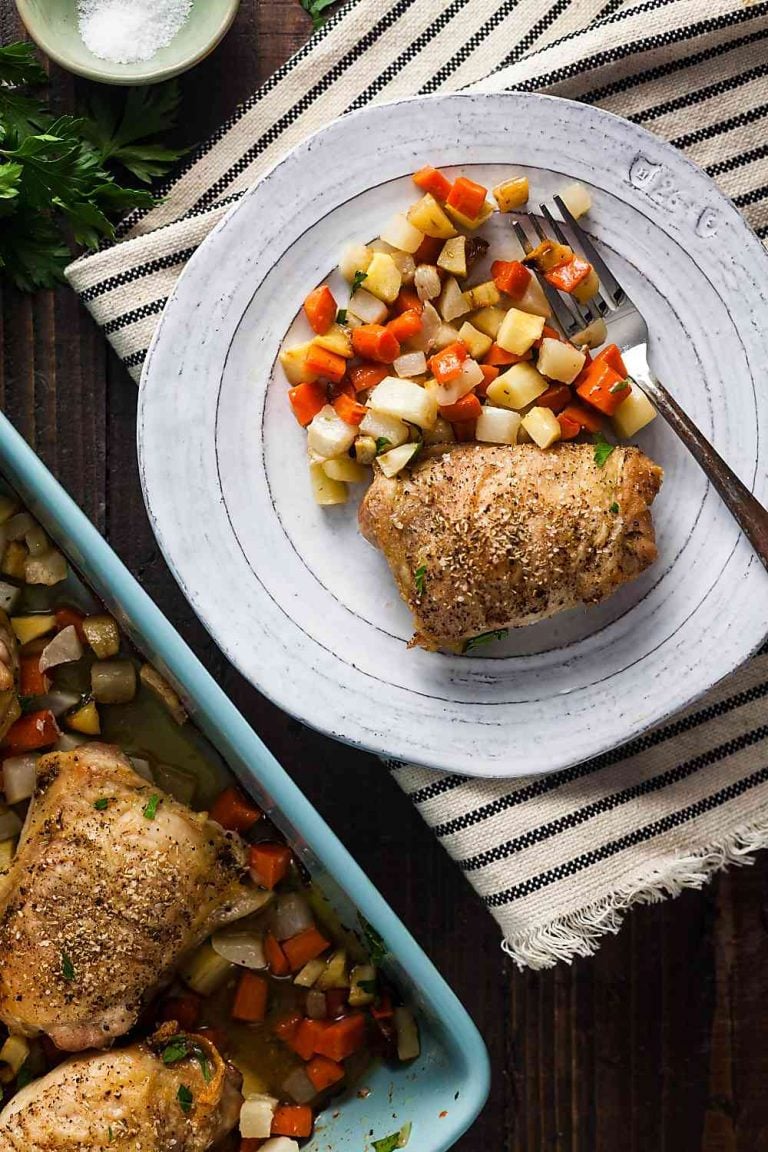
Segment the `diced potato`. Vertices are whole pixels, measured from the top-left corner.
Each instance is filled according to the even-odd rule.
[[[635,383],[629,395],[618,407],[612,418],[612,424],[618,436],[625,439],[633,436],[652,421],[657,414],[651,402]]]
[[[599,317],[589,325],[571,338],[574,344],[592,349],[598,348],[607,341],[608,337],[607,328],[605,321],[602,317]]]
[[[396,1007],[393,1016],[397,1037],[397,1048],[399,1060],[404,1062],[415,1059],[420,1055],[420,1044],[418,1026],[412,1012],[404,1007]]]
[[[325,960],[316,958],[307,962],[307,963],[294,978],[293,983],[300,987],[313,987],[316,982],[325,969]]]
[[[218,954],[208,941],[199,948],[181,965],[179,972],[182,979],[192,990],[202,996],[209,996],[223,985],[233,970],[233,965]]]
[[[391,256],[385,253],[375,252],[367,271],[367,276],[365,282],[365,289],[371,294],[386,303],[391,303],[396,299],[402,284],[402,278],[400,272]]]
[[[531,403],[547,389],[548,383],[532,364],[524,361],[511,367],[497,377],[488,387],[486,395],[491,404],[510,409],[519,410]]]
[[[521,418],[518,412],[503,408],[484,405],[476,423],[475,437],[478,441],[492,443],[513,445],[517,443],[518,432],[521,424]]]
[[[468,231],[474,231],[487,221],[493,214],[495,210],[493,205],[490,202],[486,201],[475,219],[467,216],[451,206],[446,205],[446,211],[452,221],[460,227]]]
[[[312,345],[312,340],[305,343],[288,348],[280,352],[279,359],[281,365],[290,384],[294,386],[316,379],[317,374],[306,366],[306,359],[308,352]]]
[[[316,982],[316,987],[322,991],[339,988],[348,988],[349,982],[347,963],[347,952],[343,949],[338,949],[332,953],[326,963],[323,971]]]
[[[437,307],[444,321],[450,321],[464,315],[470,311],[470,307],[455,278],[449,276],[444,283]]]
[[[532,408],[522,419],[522,424],[532,439],[540,448],[545,449],[561,438],[561,429],[558,419],[551,409],[537,406]]]
[[[503,182],[493,188],[492,193],[500,212],[509,212],[521,207],[529,200],[529,182],[527,177],[517,177]]]
[[[500,307],[487,307],[473,314],[471,321],[472,325],[481,332],[495,340],[502,323],[506,314],[506,310]]]
[[[433,428],[424,433],[424,444],[429,445],[444,443],[451,443],[455,441],[455,434],[452,425],[441,416],[439,414]]]
[[[357,432],[356,428],[343,420],[331,405],[326,404],[313,418],[307,428],[307,441],[308,449],[323,461],[346,453],[354,442]]]
[[[464,294],[465,299],[471,310],[475,310],[495,306],[499,303],[501,297],[500,293],[493,280],[490,280],[466,290]]]
[[[311,343],[345,358],[350,358],[354,355],[349,331],[335,322],[325,334],[315,336]]]
[[[563,189],[559,194],[563,202],[576,219],[588,212],[591,207],[591,195],[587,188],[582,184],[578,182],[574,182]]]
[[[374,987],[376,979],[376,968],[371,964],[361,964],[353,967],[350,976],[350,988],[348,1000],[351,1007],[363,1007],[373,1002],[375,998],[375,992]]]
[[[94,736],[99,735],[101,731],[98,709],[95,701],[90,701],[65,717],[65,724],[67,728],[85,735]]]
[[[469,358],[464,361],[460,375],[445,384],[440,384],[434,380],[428,382],[426,387],[439,406],[447,406],[455,403],[474,389],[484,379],[482,370],[475,360]]]
[[[393,362],[393,367],[398,377],[409,378],[425,374],[427,370],[426,358],[423,351],[405,352]]]
[[[446,323],[441,323],[432,340],[432,346],[434,350],[439,351],[458,340],[458,330],[450,324]]]
[[[586,303],[593,298],[600,288],[599,278],[593,266],[590,271],[583,281],[577,285],[572,294],[576,300],[582,303]]]
[[[366,324],[381,324],[388,318],[388,306],[380,299],[363,288],[359,288],[351,297],[347,306],[348,317],[356,317]]]
[[[20,580],[24,580],[26,563],[28,556],[28,551],[25,545],[18,541],[10,541],[5,547],[0,565],[0,569],[4,575]]]
[[[410,443],[390,450],[377,458],[377,462],[383,474],[388,478],[393,477],[409,464],[420,448],[418,443]]]
[[[417,267],[414,277],[414,284],[418,297],[422,302],[434,299],[441,295],[442,283],[436,265],[422,264]]]
[[[404,214],[397,214],[381,232],[381,239],[395,248],[411,255],[417,251],[424,239],[424,233],[412,224]]]
[[[139,675],[142,684],[157,698],[178,726],[183,726],[188,719],[188,714],[177,692],[152,664],[145,663],[141,666]]]
[[[446,241],[441,251],[437,261],[438,266],[455,276],[463,278],[467,275],[466,236],[460,235]]]
[[[515,301],[515,306],[518,310],[547,318],[551,317],[551,309],[540,283],[535,276],[531,276],[523,296]]]
[[[516,308],[511,308],[506,314],[496,337],[497,343],[504,349],[516,355],[522,355],[530,349],[536,341],[541,337],[544,325],[544,318],[527,313]]]
[[[372,250],[364,245],[357,243],[351,243],[344,249],[339,264],[339,268],[342,275],[350,284],[354,282],[356,272],[366,272],[373,256]]]
[[[82,630],[86,640],[98,659],[106,659],[117,655],[120,648],[120,636],[117,623],[112,616],[105,613],[100,613],[85,618],[82,623]]]
[[[18,616],[11,618],[11,625],[19,644],[24,645],[38,638],[46,635],[56,628],[56,616],[51,614],[36,614],[28,616]]]
[[[586,360],[586,355],[571,345],[556,339],[545,337],[542,341],[537,361],[537,370],[550,379],[570,385],[582,369]]]
[[[376,456],[376,442],[374,438],[367,435],[356,437],[354,448],[356,461],[360,465],[371,465]]]
[[[373,390],[368,401],[368,407],[374,411],[406,421],[427,429],[433,426],[437,416],[437,405],[428,392],[416,383],[394,377],[386,377]]]
[[[348,483],[363,483],[370,479],[370,474],[365,467],[353,460],[348,456],[344,456],[326,461],[322,465],[323,471],[332,480]],[[374,443],[374,456],[375,454],[375,441]]]
[[[240,1136],[245,1140],[250,1139],[257,1139],[262,1140],[268,1138],[271,1134],[275,1111],[279,1103],[277,1099],[265,1094],[252,1094],[247,1096],[240,1108],[239,1123]]]
[[[377,441],[387,441],[387,446],[394,448],[406,443],[409,437],[408,427],[400,418],[369,410],[359,426],[360,433],[373,439],[375,447]]]
[[[61,552],[53,548],[44,553],[36,556],[26,556],[24,567],[24,579],[27,584],[37,584],[51,587],[66,580],[68,573],[68,567],[67,560]]]
[[[330,506],[346,503],[348,498],[348,489],[346,484],[328,477],[324,470],[323,464],[318,462],[309,463],[310,480],[315,503],[321,506]]]
[[[492,338],[479,330],[468,321],[465,321],[459,330],[459,338],[466,346],[471,357],[479,361],[490,349],[493,342]]]
[[[443,208],[431,194],[427,193],[407,211],[407,219],[416,228],[426,235],[435,238],[448,239],[456,236],[457,232]]]

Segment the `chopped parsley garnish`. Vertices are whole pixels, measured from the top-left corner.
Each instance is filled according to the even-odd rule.
[[[336,319],[336,323],[341,325],[346,324],[347,320],[347,309],[339,309],[337,313]]]
[[[75,979],[75,969],[72,961],[66,952],[61,951],[61,971],[65,980],[72,981]]]
[[[423,595],[425,590],[426,572],[427,572],[426,565],[422,564],[416,570],[414,576],[414,580],[417,593],[420,597]]]
[[[149,799],[143,810],[143,814],[146,819],[151,820],[155,819],[160,802],[160,798],[158,794],[152,794]]]
[[[384,437],[378,437],[376,440],[376,454],[378,455],[386,451],[391,445],[391,441]]]
[[[618,503],[614,501],[610,506],[610,511],[614,514],[618,514],[620,510]]]
[[[609,392],[612,394],[616,394],[628,389],[629,387],[629,381],[625,379],[616,383],[609,388]]]
[[[508,629],[504,628],[490,631],[468,639],[464,644],[462,651],[465,653],[495,641],[503,639],[508,635]]]
[[[375,995],[377,990],[377,983],[375,979],[367,980],[365,979],[356,981],[356,985],[366,994]]]
[[[353,296],[367,278],[367,273],[360,270],[355,271],[353,280],[350,291],[350,297]]]
[[[109,802],[109,798],[99,798],[94,802],[93,807],[98,811],[104,811],[108,808]]]
[[[208,1058],[202,1048],[198,1044],[191,1042],[185,1035],[179,1035],[171,1037],[162,1051],[162,1060],[165,1065],[171,1065],[191,1056],[199,1063],[204,1080],[209,1083],[212,1078],[212,1072]]]
[[[362,917],[360,917],[361,926],[364,939],[370,960],[375,965],[380,965],[384,960],[388,954],[388,949],[383,939],[373,926]]]
[[[333,4],[336,0],[300,0],[301,6],[310,16],[312,20],[312,25],[314,30],[320,28],[324,22],[325,18],[323,14],[324,10]]]
[[[110,1144],[112,1143],[114,1139],[114,1134],[111,1125],[109,1126],[108,1127],[108,1139]]]
[[[404,1148],[408,1143],[411,1133],[412,1125],[408,1122],[398,1131],[378,1140],[373,1141],[372,1145],[376,1152],[395,1152],[395,1150]]]
[[[177,1099],[182,1110],[186,1115],[191,1111],[193,1100],[193,1095],[190,1088],[183,1084],[179,1086],[177,1094]]]
[[[593,439],[594,447],[594,461],[598,468],[603,468],[616,446],[610,443],[601,433],[597,433]]]

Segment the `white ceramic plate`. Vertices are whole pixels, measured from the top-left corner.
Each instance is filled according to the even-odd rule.
[[[310,288],[330,274],[346,241],[372,239],[389,216],[415,198],[409,174],[424,162],[461,170],[489,186],[511,170],[529,175],[535,204],[573,178],[592,186],[594,203],[588,226],[650,322],[652,364],[745,482],[765,500],[768,457],[768,337],[768,262],[759,242],[709,179],[670,147],[633,125],[593,108],[542,96],[511,94],[422,98],[374,108],[342,118],[288,155],[241,200],[190,261],[166,309],[142,379],[139,417],[140,465],[147,506],[160,545],[188,599],[225,653],[250,681],[283,708],[317,729],[371,750],[466,774],[516,776],[560,768],[618,745],[689,701],[743,661],[768,632],[768,578],[698,468],[659,419],[638,437],[641,446],[665,468],[665,483],[654,509],[660,556],[652,570],[604,604],[522,630],[474,657],[456,657],[405,649],[413,628],[383,560],[356,532],[356,504],[322,510],[313,504],[305,464],[305,435],[291,414],[276,356]],[[508,225],[497,216],[492,225],[501,243]]]

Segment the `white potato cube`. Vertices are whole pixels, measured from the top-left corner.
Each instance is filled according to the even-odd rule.
[[[381,239],[393,247],[403,252],[411,254],[417,251],[424,239],[424,233],[410,223],[404,214],[397,214],[381,232]]]
[[[333,480],[346,483],[364,483],[369,479],[370,475],[367,469],[357,462],[353,460],[348,456],[342,456],[337,458],[323,462],[322,467],[327,477]]]
[[[404,378],[408,378],[425,374],[427,370],[426,358],[423,351],[405,352],[393,362],[393,367],[398,377]]]
[[[506,314],[496,337],[497,343],[504,349],[516,355],[524,355],[542,335],[544,324],[544,317],[533,315],[512,307]]]
[[[474,314],[471,321],[474,327],[483,333],[495,340],[502,323],[506,314],[506,310],[500,307],[491,306],[482,309]]]
[[[409,431],[405,423],[396,417],[368,410],[359,427],[360,434],[370,437],[375,441],[387,441],[388,446],[395,447],[405,443],[409,438]]]
[[[657,414],[651,402],[634,382],[632,390],[625,400],[621,403],[612,417],[612,424],[618,436],[625,439],[633,436],[652,421]]]
[[[509,212],[521,207],[529,200],[529,182],[527,177],[517,177],[503,182],[492,189],[492,193],[500,212]]]
[[[384,475],[388,478],[393,477],[409,464],[421,446],[417,443],[409,443],[390,450],[377,457],[377,463]]]
[[[349,331],[335,322],[325,334],[315,336],[311,343],[326,350],[346,358],[350,358],[354,355]]]
[[[357,434],[357,429],[343,420],[331,405],[327,404],[314,416],[307,429],[307,449],[322,461],[344,454],[352,445]]]
[[[398,418],[426,429],[433,427],[437,415],[437,404],[431,395],[422,387],[414,382],[386,376],[374,389],[368,399],[367,406],[373,411]]]
[[[387,303],[391,303],[396,299],[402,284],[402,276],[391,255],[380,252],[375,252],[369,265],[365,282],[365,289],[374,296]]]
[[[342,254],[339,264],[339,269],[343,277],[350,283],[354,281],[356,272],[366,272],[373,256],[372,250],[363,244],[353,243],[346,246]]]
[[[510,409],[519,410],[526,407],[548,389],[548,383],[532,364],[524,361],[511,367],[497,377],[488,387],[486,395],[491,404]]]
[[[464,315],[470,311],[470,306],[454,277],[449,277],[445,280],[438,303],[438,310],[444,321],[450,321]]]
[[[364,289],[360,287],[351,297],[347,306],[348,316],[356,317],[365,324],[380,324],[387,320],[388,314],[387,305],[381,300]]]
[[[277,1099],[264,1094],[252,1094],[247,1097],[241,1106],[239,1127],[241,1136],[245,1139],[264,1139],[270,1137],[272,1124],[278,1103]]]
[[[552,410],[544,407],[534,407],[522,418],[522,425],[531,438],[540,448],[545,449],[561,438],[561,430],[559,422]]]
[[[563,189],[559,194],[563,202],[576,219],[588,212],[591,207],[591,195],[587,188],[582,184],[578,182],[574,182]]]
[[[607,342],[608,336],[606,323],[602,317],[598,317],[588,326],[572,337],[572,342],[577,345],[593,349],[597,348]]]
[[[586,360],[586,355],[571,345],[553,338],[546,337],[542,340],[537,361],[537,370],[550,379],[570,385],[582,369]]]
[[[262,1144],[260,1152],[300,1152],[299,1144],[294,1140],[290,1138],[281,1136],[272,1138]]]
[[[466,346],[471,357],[478,360],[485,356],[492,346],[493,340],[490,336],[482,332],[473,325],[469,321],[465,321],[459,330],[458,337]]]
[[[446,205],[446,211],[453,222],[466,231],[474,231],[487,221],[494,214],[495,208],[490,202],[485,201],[477,216],[472,218],[461,212],[457,209],[447,204]]]
[[[294,386],[317,379],[317,373],[307,367],[305,360],[313,342],[311,341],[288,348],[280,352],[279,359],[281,365],[290,384]]]
[[[426,387],[434,397],[439,406],[448,406],[453,404],[473,390],[484,379],[482,370],[475,360],[468,359],[463,362],[461,374],[443,385],[434,380],[428,381]]]
[[[551,317],[551,309],[541,286],[536,277],[532,275],[522,297],[515,301],[515,305],[519,310],[547,318]]]
[[[501,297],[500,293],[493,280],[489,280],[466,290],[464,294],[467,302],[471,309],[475,310],[487,307],[494,307],[499,304]]]
[[[427,193],[407,211],[407,219],[416,228],[426,235],[435,238],[448,239],[457,235],[456,230],[443,208],[431,194]]]
[[[518,412],[503,408],[485,405],[482,409],[476,423],[475,439],[482,442],[513,445],[517,443],[518,432],[521,424],[521,417]]]
[[[309,465],[310,479],[315,503],[321,506],[329,506],[347,503],[348,489],[346,484],[335,480],[328,477],[324,470],[323,463],[314,462]]]

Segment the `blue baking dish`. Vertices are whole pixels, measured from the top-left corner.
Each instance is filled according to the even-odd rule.
[[[413,1152],[442,1152],[452,1146],[474,1120],[485,1102],[490,1084],[487,1049],[470,1017],[407,930],[332,832],[75,503],[69,497],[6,418],[0,415],[0,471],[118,620],[137,647],[168,676],[182,696],[197,726],[285,834],[345,923],[354,925],[362,916],[383,939],[391,956],[386,965],[419,1015],[423,1053],[415,1063],[396,1070],[380,1065],[365,1080],[371,1093],[363,1098],[353,1093],[338,1107],[321,1116],[308,1149],[318,1152],[367,1152],[373,1141],[385,1137],[408,1122],[413,1125],[409,1145]]]

